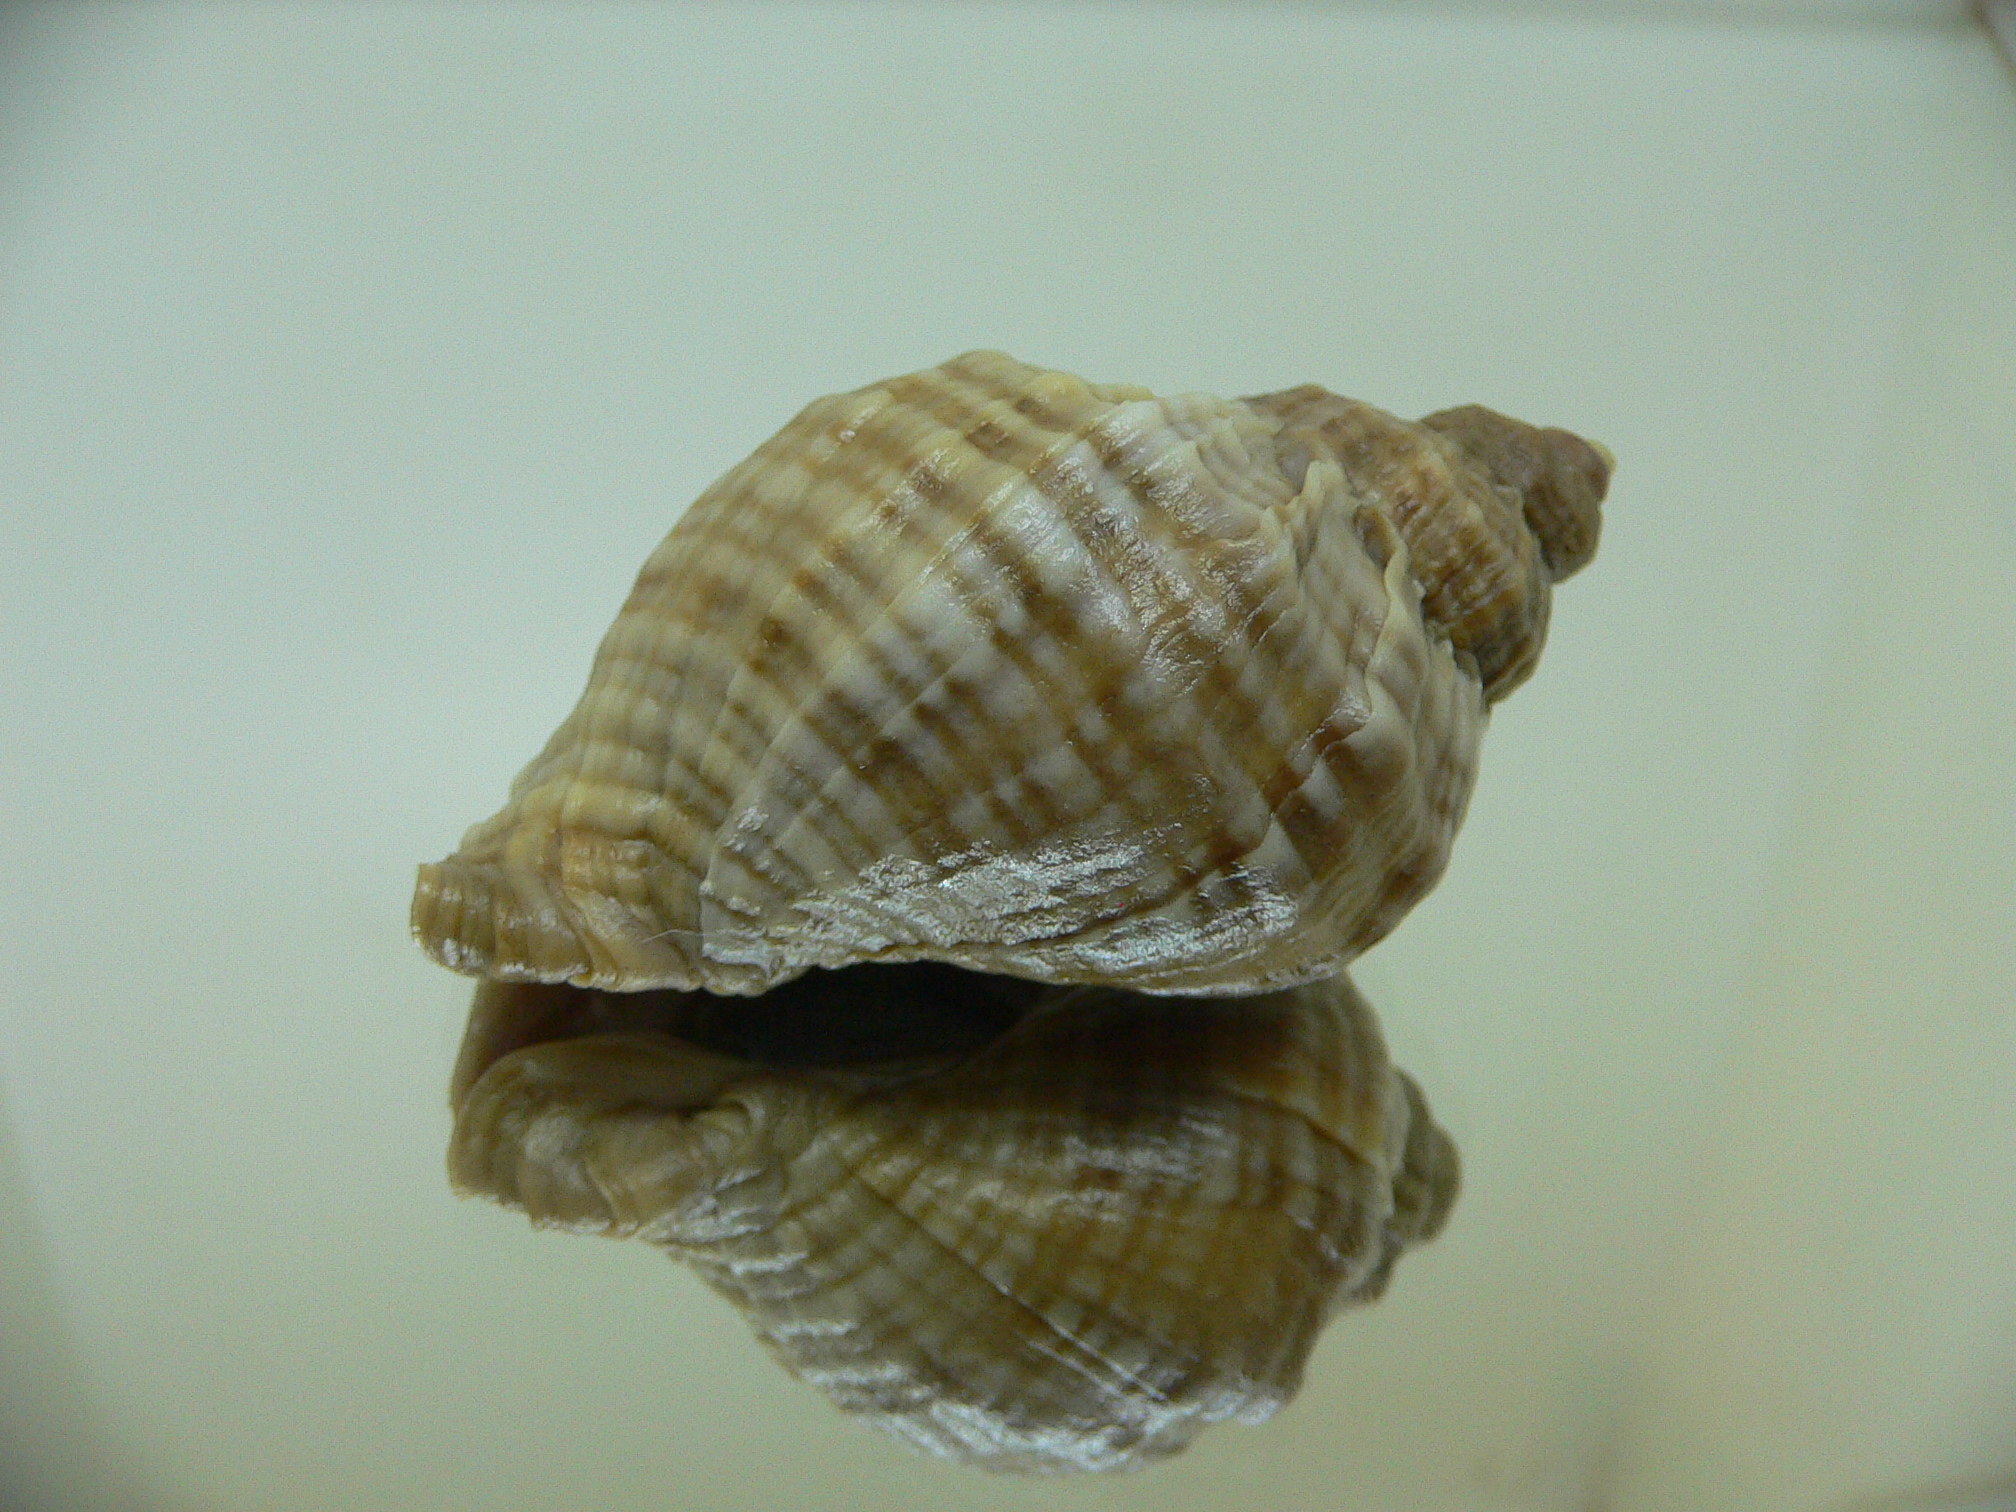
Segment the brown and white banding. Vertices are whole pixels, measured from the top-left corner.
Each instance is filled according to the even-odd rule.
[[[437,960],[472,974],[603,987],[755,993],[813,967],[926,959],[1048,982],[1119,982],[1147,992],[1257,992],[1334,973],[1388,930],[1441,874],[1471,789],[1488,700],[1529,669],[1545,627],[1546,553],[1508,497],[1503,427],[1410,425],[1358,406],[1348,446],[1315,389],[1246,402],[1091,384],[986,352],[815,403],[703,494],[649,560],[597,656],[586,694],[492,819],[470,831],[457,854],[420,872],[413,929]],[[1607,467],[1583,470],[1564,517],[1592,526]],[[1529,492],[1561,491],[1551,462],[1529,468]]]
[[[1458,1157],[1410,1081],[1390,1065],[1375,1019],[1344,978],[1255,997],[1168,1000],[1107,988],[1042,987],[916,964],[810,974],[750,1004],[682,992],[611,993],[552,984],[482,983],[457,1074],[451,1172],[458,1189],[524,1211],[538,1224],[657,1243],[732,1301],[776,1358],[843,1408],[926,1450],[997,1471],[1122,1470],[1177,1451],[1213,1421],[1263,1419],[1294,1395],[1313,1341],[1336,1310],[1379,1297],[1399,1256],[1439,1231],[1458,1190]]]

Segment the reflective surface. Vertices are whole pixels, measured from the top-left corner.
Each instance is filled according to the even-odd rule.
[[[0,11],[0,560],[6,563],[0,848],[7,866],[0,1062],[15,1157],[0,1388],[11,1443],[96,1442],[141,1507],[237,1508],[1096,1507],[1832,1509],[2006,1483],[2015,1439],[2016,1045],[2011,1043],[2016,697],[2001,670],[2016,552],[2013,90],[1984,39],[1962,32],[1531,22],[1282,9],[987,8],[574,12]],[[1058,1488],[920,1461],[775,1369],[720,1297],[643,1245],[592,1244],[448,1195],[440,1158],[468,988],[414,953],[403,929],[414,858],[445,853],[573,703],[591,646],[675,511],[810,396],[981,344],[1154,386],[1252,394],[1301,375],[1415,415],[1471,399],[1599,436],[1620,458],[1598,567],[1565,588],[1541,673],[1494,717],[1470,816],[1443,884],[1353,974],[1467,1161],[1452,1224],[1311,1351],[1300,1396],[1262,1428],[1221,1427],[1147,1475]]]

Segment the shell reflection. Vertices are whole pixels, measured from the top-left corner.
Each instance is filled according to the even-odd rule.
[[[1407,1077],[1389,1065],[1374,1016],[1344,978],[1249,998],[1160,999],[1106,987],[1042,987],[923,964],[815,974],[751,1004],[674,991],[619,994],[549,984],[480,985],[456,1077],[451,1173],[458,1188],[525,1211],[537,1224],[650,1241],[685,1261],[740,1308],[774,1356],[841,1406],[928,1450],[1000,1470],[1116,1470],[1179,1450],[1209,1422],[1262,1419],[1293,1395],[1317,1332],[1336,1308],[1379,1296],[1400,1253],[1437,1232],[1457,1191],[1457,1154]]]

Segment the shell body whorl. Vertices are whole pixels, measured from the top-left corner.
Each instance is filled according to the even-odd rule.
[[[458,1077],[451,1169],[459,1188],[523,1210],[538,1223],[659,1243],[736,1304],[774,1356],[841,1406],[923,1449],[999,1471],[1120,1470],[1177,1451],[1212,1421],[1263,1419],[1294,1393],[1314,1338],[1337,1308],[1378,1297],[1401,1253],[1435,1234],[1456,1195],[1457,1156],[1411,1083],[1388,1062],[1375,1019],[1341,978],[1259,997],[1167,1001],[1109,988],[1038,988],[1016,1005],[1013,1024],[977,1048],[890,1044],[898,1059],[790,1064],[744,1059],[682,1037],[718,1033],[723,1015],[696,993],[615,994],[534,984],[482,984]],[[849,1018],[879,991],[907,990],[918,967],[858,967]],[[926,980],[923,987],[965,1002],[986,986]],[[776,1043],[808,1030],[787,1013]]]
[[[414,933],[443,964],[489,978],[754,994],[811,968],[924,959],[1051,983],[1118,983],[1156,993],[1256,992],[1329,975],[1382,936],[1439,877],[1471,789],[1487,699],[1529,667],[1546,619],[1543,556],[1519,514],[1472,529],[1517,570],[1479,569],[1474,593],[1437,567],[1446,501],[1504,503],[1456,439],[1385,417],[1344,446],[1321,403],[1150,396],[974,352],[940,367],[817,401],[702,495],[650,559],[598,654],[587,692],[494,818],[470,831],[456,855],[420,872]],[[1492,583],[1523,603],[1516,651],[1491,650]]]

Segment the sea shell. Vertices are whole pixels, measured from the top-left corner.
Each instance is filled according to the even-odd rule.
[[[487,982],[480,986],[456,1080],[451,1172],[458,1187],[525,1211],[539,1224],[658,1243],[736,1303],[775,1357],[838,1404],[920,1448],[996,1470],[1113,1470],[1177,1451],[1211,1421],[1263,1419],[1295,1392],[1316,1334],[1336,1308],[1379,1296],[1401,1251],[1437,1232],[1457,1191],[1458,1158],[1410,1080],[1389,1065],[1375,1019],[1344,978],[1250,998],[1162,999],[1109,988],[1034,986],[927,965],[816,973],[751,1004],[675,992],[616,994],[565,986]]]
[[[1592,550],[1609,458],[1590,444],[1469,408],[1410,424],[1311,387],[1244,401],[1098,385],[983,352],[816,402],[702,495],[645,565],[573,713],[515,782],[507,806],[418,879],[412,927],[436,960],[471,974],[628,990],[672,987],[752,994],[813,968],[926,959],[1052,983],[1118,983],[1153,993],[1256,992],[1328,976],[1384,935],[1440,876],[1471,789],[1487,704],[1529,672],[1545,631],[1549,586]]]

